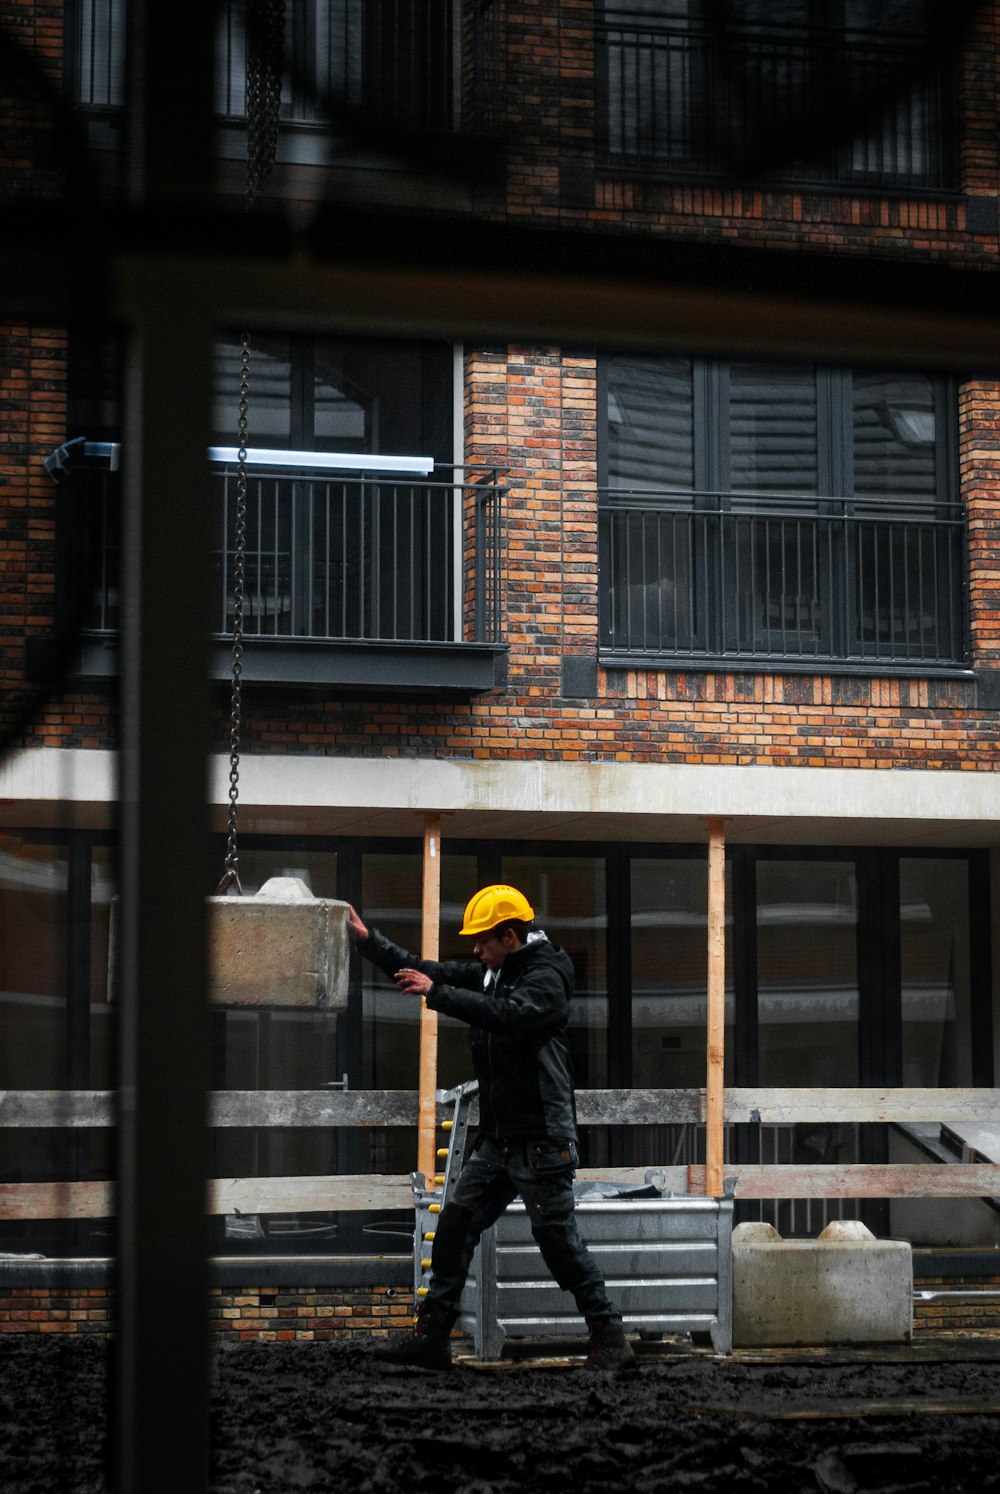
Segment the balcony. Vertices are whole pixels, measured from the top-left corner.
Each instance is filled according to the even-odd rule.
[[[955,191],[958,187],[954,119],[956,90],[947,58],[929,55],[926,37],[892,33],[873,12],[866,25],[840,31],[768,22],[715,29],[691,23],[685,15],[654,14],[624,1],[605,4],[596,32],[598,95],[598,166],[617,173],[708,181],[735,177],[808,187],[838,186],[853,190]],[[816,100],[835,101],[838,116],[816,114]]]
[[[604,492],[600,518],[601,657],[610,667],[718,666],[820,672],[947,674],[966,670],[964,605],[966,534],[961,504],[834,498],[769,498],[759,494]]]
[[[441,468],[429,459],[251,451],[247,471],[243,625],[243,681],[258,685],[467,694],[497,687],[506,679],[506,649],[501,636],[505,488],[498,470]],[[45,463],[58,484],[62,614],[56,626],[82,635],[77,672],[88,679],[117,675],[120,619],[118,446],[77,440],[60,447]],[[215,518],[211,675],[222,681],[230,675],[237,513],[237,453],[215,451],[211,460]]]
[[[279,161],[310,165],[366,165],[387,145],[405,153],[416,141],[437,142],[440,152],[457,136],[495,138],[500,118],[498,0],[469,0],[458,10],[452,0],[288,0],[285,10],[283,84],[280,103]],[[91,145],[114,148],[125,99],[125,39],[128,0],[75,0],[67,26],[70,76],[74,100],[88,116]],[[215,100],[221,156],[241,159],[246,151],[246,8],[242,0],[222,0],[216,41]]]

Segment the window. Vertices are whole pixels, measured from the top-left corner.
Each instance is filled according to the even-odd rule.
[[[284,28],[284,80],[280,104],[282,123],[295,127],[283,145],[294,154],[296,130],[329,131],[343,113],[378,127],[447,133],[455,127],[455,0],[288,0]],[[67,29],[70,40],[70,71],[76,99],[86,110],[109,115],[122,108],[125,97],[126,0],[76,0]],[[221,9],[216,46],[215,107],[221,121],[244,121],[246,110],[246,0],[226,0]],[[483,71],[489,7],[475,17],[474,43],[477,71]]]
[[[988,852],[730,846],[727,866],[726,1084],[742,1087],[991,1086],[994,1079]],[[577,1088],[701,1088],[706,1070],[707,864],[703,846],[494,841],[446,841],[441,862],[441,958],[471,958],[471,941],[458,933],[469,892],[497,878],[524,888],[545,931],[571,956],[577,981],[568,1030]],[[61,835],[24,829],[0,834],[0,1075],[7,1090],[102,1090],[114,1086],[113,1008],[108,1004],[108,917],[117,861],[108,836],[80,830]],[[212,1090],[318,1090],[347,1078],[352,1090],[415,1090],[418,1082],[419,1006],[365,960],[356,959],[346,1010],[212,1008]],[[240,869],[245,896],[273,875],[298,875],[317,896],[346,898],[373,924],[409,950],[420,945],[422,856],[419,841],[248,835],[241,840]],[[416,1163],[416,1132],[412,1126],[215,1128],[213,1176],[405,1175]],[[412,1242],[412,1212],[289,1212],[216,1219],[216,1249],[224,1254],[291,1253],[408,1256]],[[744,1163],[927,1161],[915,1148],[928,1126],[862,1127],[736,1124],[727,1136],[727,1157]],[[8,1127],[0,1135],[4,1182],[102,1180],[114,1177],[114,1137],[110,1128]],[[585,1167],[697,1163],[704,1155],[704,1125],[583,1127]],[[973,1199],[893,1201],[891,1234],[931,1244],[972,1244],[995,1217],[988,1204]],[[102,1257],[113,1250],[110,1220],[5,1220],[0,1245],[8,1252]],[[766,1203],[782,1234],[812,1234],[838,1213],[857,1218],[859,1205],[846,1199]],[[442,1089],[472,1077],[468,1025],[440,1016],[438,1082]]]
[[[625,657],[805,661],[881,666],[961,667],[965,661],[962,608],[964,533],[955,477],[955,392],[947,380],[911,372],[822,368],[809,365],[628,356],[609,357],[603,368],[604,440],[602,482],[602,649]]]
[[[437,472],[432,479],[318,472],[305,456],[295,469],[252,469],[248,477],[244,630],[250,637],[450,641],[455,635],[454,582],[457,490],[450,470]],[[264,337],[254,339],[250,378],[250,445],[322,453],[432,457],[446,468],[451,461],[453,356],[450,345]],[[219,468],[218,632],[226,632],[231,617],[237,513],[235,463]],[[241,347],[238,342],[224,342],[217,353],[215,425],[218,445],[233,448],[238,416]]]
[[[846,0],[819,7],[804,0],[751,0],[725,7],[709,6],[705,0],[604,0],[597,23],[598,160],[605,168],[636,173],[696,177],[754,178],[799,184],[838,184],[851,187],[955,189],[956,180],[952,117],[954,89],[932,9],[924,0],[900,0],[876,7]]]

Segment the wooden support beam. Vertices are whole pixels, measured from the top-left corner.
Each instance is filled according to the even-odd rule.
[[[729,1165],[724,1175],[735,1177],[737,1199],[830,1198],[969,1198],[1000,1197],[1000,1164],[957,1164]],[[215,1215],[408,1210],[414,1207],[410,1175],[357,1175],[216,1179],[207,1184],[206,1212]],[[114,1215],[114,1185],[109,1182],[0,1183],[0,1221],[31,1219],[95,1219]],[[666,1192],[708,1195],[704,1167],[652,1166],[652,1170],[662,1174]],[[578,1179],[627,1184],[643,1184],[648,1167],[578,1169]]]
[[[725,1088],[723,1092],[725,1123],[789,1124],[803,1122],[884,1123],[926,1122],[988,1124],[996,1122],[997,1096],[995,1088]],[[418,1093],[414,1090],[251,1090],[214,1091],[208,1095],[209,1124],[214,1127],[289,1127],[416,1126],[418,1119]],[[704,1124],[706,1116],[705,1089],[581,1089],[576,1092],[578,1122],[583,1125]],[[0,1129],[31,1128],[112,1128],[116,1123],[116,1092],[93,1090],[26,1091],[0,1090]],[[478,1103],[474,1098],[469,1119],[476,1124]]]
[[[712,1197],[721,1197],[723,1191],[724,1127],[725,954],[725,850],[724,821],[713,818],[709,823],[707,924],[708,928],[706,1127],[705,1192]]]
[[[737,1178],[736,1195],[738,1199],[830,1198],[913,1198],[966,1197],[979,1198],[1000,1196],[1000,1164],[908,1164],[784,1165],[757,1166],[736,1164],[725,1167],[726,1175]],[[689,1169],[689,1190],[694,1193],[706,1191],[705,1168],[696,1166]]]
[[[417,1169],[424,1175],[428,1187],[434,1187],[437,1116],[436,1110],[438,1015],[421,998],[420,1033]],[[440,814],[427,813],[424,817],[422,900],[422,959],[437,960],[439,956],[440,932]]]

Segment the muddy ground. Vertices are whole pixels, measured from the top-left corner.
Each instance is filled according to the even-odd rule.
[[[516,1361],[498,1371],[460,1366],[445,1376],[378,1365],[367,1343],[239,1344],[213,1350],[211,1494],[288,1494],[300,1490],[385,1494],[587,1494],[591,1491],[745,1490],[771,1494],[850,1494],[856,1490],[934,1491],[938,1494],[1000,1490],[1000,1341],[983,1338],[898,1351],[894,1359],[842,1353],[789,1362],[777,1355],[722,1360],[679,1344],[661,1346],[628,1378],[583,1375],[563,1362],[535,1368]],[[32,1337],[0,1339],[0,1481],[6,1494],[105,1494],[108,1351],[97,1341]]]

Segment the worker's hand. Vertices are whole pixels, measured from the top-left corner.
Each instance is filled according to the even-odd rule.
[[[367,941],[369,934],[368,928],[363,922],[353,907],[349,905],[347,921],[347,932],[352,941],[358,943]]]
[[[399,989],[407,993],[425,996],[432,989],[433,981],[426,975],[410,968],[403,968],[396,972],[394,979]]]

